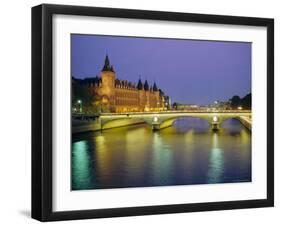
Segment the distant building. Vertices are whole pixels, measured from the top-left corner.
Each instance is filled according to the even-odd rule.
[[[220,101],[216,100],[218,101],[213,101],[215,102],[211,104],[210,103],[208,107],[212,109],[215,109],[226,110],[230,108],[230,102],[228,101]]]
[[[119,80],[117,77],[113,67],[110,63],[108,56],[106,54],[105,62],[100,74],[101,75],[92,78],[80,79],[72,78],[73,94],[73,99],[79,99],[81,95],[86,92],[92,98],[89,103],[84,106],[85,111],[92,112],[125,112],[160,111],[165,109],[165,99],[164,94],[157,86],[155,82],[152,87],[148,84],[147,80],[143,83],[140,78],[137,84],[124,80]],[[83,93],[80,95],[79,92]]]
[[[171,100],[169,96],[165,95],[167,96],[164,96],[164,104],[165,110],[170,110],[172,108],[171,104]]]
[[[174,109],[177,110],[197,110],[201,107],[195,104],[186,104],[174,103],[173,106]]]

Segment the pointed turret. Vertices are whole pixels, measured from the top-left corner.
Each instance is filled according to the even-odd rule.
[[[143,89],[143,85],[141,79],[139,79],[137,86],[138,90],[142,90]]]
[[[147,80],[145,80],[144,86],[144,90],[148,91],[149,90],[149,86]]]
[[[110,63],[108,55],[106,53],[105,61],[102,71],[112,71],[113,73],[114,69],[113,71],[113,66],[110,65]]]
[[[154,81],[153,87],[153,91],[158,91],[158,88],[155,82]]]

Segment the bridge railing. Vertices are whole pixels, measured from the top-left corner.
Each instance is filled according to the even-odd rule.
[[[98,119],[100,115],[101,114],[86,114],[80,113],[78,114],[74,113],[76,114],[72,114],[72,119],[75,120],[91,121],[94,121]]]
[[[251,110],[211,110],[205,109],[207,110],[174,110],[158,111],[154,111],[136,112],[132,112],[112,113],[74,113],[72,114],[72,118],[76,119],[89,120],[93,120],[99,117],[99,116],[122,115],[126,116],[133,115],[145,114],[149,115],[154,114],[181,113],[205,113],[251,113]]]
[[[167,110],[168,111],[158,111],[140,112],[135,112],[117,113],[102,113],[99,115],[132,115],[145,114],[149,115],[153,114],[157,114],[178,113],[251,113],[251,110],[175,110],[171,111]]]

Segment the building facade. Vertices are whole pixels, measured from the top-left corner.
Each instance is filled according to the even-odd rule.
[[[72,79],[72,92],[74,111],[79,108],[74,106],[77,100],[84,103],[84,111],[87,112],[132,112],[155,111],[160,111],[165,109],[165,101],[167,97],[157,86],[155,82],[152,87],[148,83],[146,79],[144,83],[139,79],[138,83],[133,83],[126,80],[119,80],[116,75],[115,71],[109,60],[108,56],[106,54],[104,65],[100,73],[100,75],[92,78],[80,79]]]

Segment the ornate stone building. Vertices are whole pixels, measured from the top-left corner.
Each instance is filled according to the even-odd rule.
[[[73,78],[72,81],[74,104],[76,100],[81,99],[85,102],[83,99],[87,98],[80,95],[78,90],[85,90],[81,93],[86,93],[91,97],[90,104],[85,104],[84,110],[90,112],[131,112],[154,111],[160,111],[165,109],[165,102],[164,93],[157,86],[154,81],[153,86],[149,86],[147,80],[143,83],[140,78],[137,84],[124,80],[119,80],[117,77],[113,67],[110,63],[108,56],[106,54],[105,62],[100,74],[101,75],[91,78],[87,78],[82,80]]]

